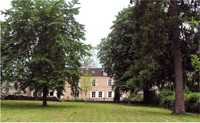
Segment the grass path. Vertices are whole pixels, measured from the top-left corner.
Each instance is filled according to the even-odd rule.
[[[96,103],[74,102],[48,102],[49,106],[45,107],[41,106],[42,102],[38,101],[14,101],[3,100],[1,103],[1,121],[4,122],[61,122],[200,122],[200,115],[198,114],[187,113],[186,115],[171,115],[171,111],[166,109],[153,107],[143,106],[132,106],[119,104],[101,103]]]

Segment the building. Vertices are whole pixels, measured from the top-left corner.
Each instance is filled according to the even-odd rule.
[[[91,89],[87,94],[85,98],[85,95],[83,93],[79,92],[77,96],[78,96],[78,99],[81,99],[86,100],[84,99],[91,101],[113,101],[114,97],[114,91],[112,90],[112,86],[114,82],[113,78],[109,77],[103,70],[102,68],[81,68],[81,72],[83,76],[84,73],[87,73],[91,75]],[[66,99],[67,100],[73,100],[74,98],[71,94],[71,89],[70,85],[66,82],[65,89],[64,93],[63,91],[64,96],[62,98]],[[80,80],[82,77],[81,75]]]
[[[83,92],[79,91],[76,96],[76,97],[76,99],[94,101],[113,101],[114,99],[114,92],[112,88],[112,86],[114,83],[114,81],[112,77],[107,76],[107,75],[103,70],[102,68],[81,68],[81,71],[82,75],[85,75],[83,74],[87,73],[91,75],[91,91],[90,89],[85,97],[85,94]],[[18,84],[19,88],[16,90],[13,88],[6,92],[5,89],[0,89],[3,91],[1,92],[7,93],[4,95],[13,95],[17,94],[18,95],[29,96],[33,96],[34,90],[32,92],[28,86],[25,91],[29,93],[25,93],[20,89],[20,84],[18,81]],[[61,96],[61,99],[68,100],[74,100],[75,98],[74,96],[72,96],[71,86],[67,81],[65,85],[65,89],[63,92],[63,96]],[[49,90],[47,97],[57,97],[57,91],[55,90]],[[127,98],[127,94],[121,92],[120,97],[121,95],[120,100],[122,100],[125,98]],[[81,76],[80,78],[81,79],[83,76]],[[42,92],[41,95],[42,97]],[[79,85],[80,87],[80,84]]]

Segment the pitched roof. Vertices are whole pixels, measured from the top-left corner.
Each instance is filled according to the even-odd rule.
[[[91,75],[92,76],[105,76],[103,70],[103,68],[81,68],[81,72],[82,74],[87,73]]]

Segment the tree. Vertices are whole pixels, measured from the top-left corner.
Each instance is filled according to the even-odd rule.
[[[86,73],[81,77],[80,82],[80,87],[79,87],[81,92],[83,92],[85,97],[85,101],[86,100],[86,96],[88,92],[92,89],[91,83],[92,79],[91,80],[91,75],[90,75],[87,73]]]
[[[83,67],[85,68],[89,68],[94,66],[94,58],[93,60],[92,56],[94,53],[93,52],[94,48],[91,47],[91,50],[90,50],[88,55],[84,57],[82,57],[82,61],[81,59]]]
[[[178,37],[181,44],[180,50],[182,51],[182,64],[184,71],[183,77],[186,78],[186,73],[191,71],[192,67],[190,63],[190,54],[197,53],[199,45],[199,29],[195,27],[190,22],[186,27],[185,24],[193,18],[198,21],[199,15],[199,8],[194,7],[189,4],[180,4],[178,7],[178,17],[172,17],[171,12],[171,5],[172,5],[170,1],[147,1],[135,0],[135,6],[124,9],[117,17],[113,24],[111,33],[107,37],[103,39],[99,46],[99,51],[98,56],[106,72],[113,76],[115,80],[115,86],[120,88],[122,90],[126,91],[128,90],[133,91],[144,90],[144,102],[149,103],[153,102],[152,97],[153,93],[150,92],[153,86],[157,86],[159,90],[160,90],[166,86],[170,86],[173,92],[175,71],[174,70],[175,66],[173,65],[175,57],[174,54],[174,43],[172,38],[175,33],[173,32],[177,22],[178,26],[178,30],[179,32]],[[174,22],[175,18],[178,21]],[[186,80],[183,81],[186,83]]]
[[[130,54],[132,35],[134,32],[134,27],[133,12],[133,8],[129,6],[129,7],[124,9],[120,12],[117,14],[115,22],[114,20],[113,25],[111,28],[112,30],[106,38],[102,39],[101,43],[97,46],[98,51],[99,49],[98,55],[100,62],[103,66],[104,70],[108,73],[109,76],[113,76],[115,80],[115,83],[113,88],[115,91],[115,95],[114,99],[115,101],[119,101],[120,96],[119,95],[120,91],[124,91],[128,89],[125,88],[125,82],[127,78],[122,78],[123,75],[127,69],[130,64],[132,60],[135,56]]]
[[[67,3],[63,0],[54,1],[48,0],[39,0],[35,1],[29,0],[25,1],[17,0],[12,0],[12,8],[3,12],[3,13],[7,18],[2,24],[2,74],[4,80],[8,79],[16,80],[20,80],[21,84],[26,83],[27,86],[34,86],[36,90],[43,90],[43,106],[47,106],[46,97],[49,89],[59,89],[60,93],[64,88],[65,81],[66,77],[71,78],[71,76],[75,76],[80,77],[79,68],[81,65],[80,61],[81,57],[87,54],[87,49],[91,49],[88,46],[83,44],[80,40],[84,40],[84,30],[83,26],[75,20],[74,15],[78,15],[78,8],[74,7],[78,4],[78,0],[73,0]]]
[[[183,76],[182,59],[181,42],[182,38],[180,38],[181,33],[182,29],[181,30],[180,26],[184,27],[183,24],[184,22],[185,24],[187,20],[183,20],[186,19],[183,17],[187,17],[189,14],[189,18],[190,16],[193,21],[193,16],[190,15],[196,15],[198,19],[199,17],[199,2],[196,0],[189,1],[187,2],[183,0],[177,1],[179,0],[171,0],[170,3],[168,14],[171,21],[171,25],[170,23],[171,29],[170,28],[171,33],[172,34],[170,34],[172,38],[171,39],[173,43],[174,64],[175,76],[175,108],[174,113],[179,114],[184,114],[185,112],[184,97],[184,93],[183,86],[184,88],[183,81]],[[190,25],[192,32],[194,24],[192,22]],[[181,19],[181,14],[184,13],[184,15]],[[190,41],[193,42],[195,41]],[[185,19],[182,19],[183,18]]]

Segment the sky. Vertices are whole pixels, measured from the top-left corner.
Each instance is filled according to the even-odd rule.
[[[128,6],[130,0],[79,0],[80,4],[79,6],[81,7],[79,11],[80,11],[79,15],[76,16],[77,22],[78,20],[81,24],[85,25],[86,35],[85,34],[86,39],[83,43],[90,44],[95,47],[97,45],[100,43],[101,39],[107,37],[108,33],[111,31],[110,28],[112,26],[112,22],[115,20],[115,16],[119,13],[118,12],[122,10],[123,8]],[[2,10],[7,9],[11,7],[10,2],[11,4],[11,0],[0,0],[0,10]],[[2,17],[4,16],[0,15],[0,19],[4,18]]]
[[[115,16],[119,13],[118,12],[122,10],[123,8],[128,6],[130,0],[79,0],[81,6],[79,15],[77,18],[77,19],[80,23],[85,25],[86,35],[86,40],[85,42],[89,44],[92,44],[92,46],[95,46],[100,43],[101,39],[107,37],[108,33],[111,31],[110,28],[112,26],[112,22],[115,20]]]
[[[80,12],[79,15],[76,16],[77,22],[78,20],[81,24],[85,25],[85,32],[86,30],[85,36],[86,40],[83,43],[90,44],[95,47],[101,42],[101,39],[107,37],[107,36],[111,30],[110,29],[113,23],[112,23],[115,19],[115,17],[118,13],[120,11],[124,8],[128,6],[130,0],[79,0],[80,4],[79,6],[81,7],[79,11]],[[11,0],[0,0],[0,10],[2,10],[7,9],[11,7],[10,2],[11,4]],[[4,16],[0,15],[0,19],[3,19],[3,17]],[[68,1],[70,0],[66,0]]]

